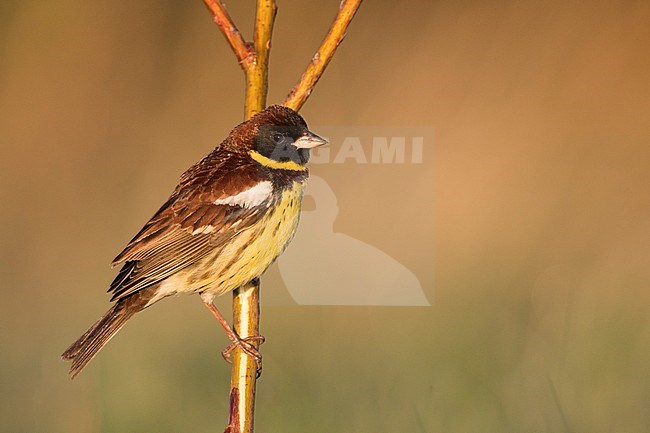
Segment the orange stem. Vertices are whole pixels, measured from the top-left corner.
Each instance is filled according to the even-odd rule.
[[[202,0],[211,13],[214,21],[224,35],[243,69],[246,70],[247,64],[254,52],[249,43],[246,42],[229,15],[223,4],[220,0]]]
[[[308,98],[333,56],[336,50],[345,37],[347,29],[363,0],[342,0],[339,11],[320,47],[311,60],[300,79],[292,89],[282,104],[297,111],[299,111]]]

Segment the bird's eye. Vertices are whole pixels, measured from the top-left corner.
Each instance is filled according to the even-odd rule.
[[[272,139],[277,143],[280,143],[282,140],[283,136],[280,134],[276,133],[272,135]]]

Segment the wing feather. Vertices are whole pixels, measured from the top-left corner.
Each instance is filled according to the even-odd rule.
[[[193,167],[181,177],[181,182],[169,199],[115,259],[113,265],[123,265],[109,289],[112,294],[112,300],[121,299],[147,287],[157,284],[177,272],[199,261],[216,249],[220,248],[232,238],[258,221],[264,216],[272,199],[256,207],[248,208],[236,205],[221,204],[217,205],[213,202],[235,195],[241,191],[252,187],[263,180],[261,172],[254,167],[238,165],[235,170],[227,170],[223,165],[212,161],[213,168]],[[206,165],[205,158],[196,165]]]

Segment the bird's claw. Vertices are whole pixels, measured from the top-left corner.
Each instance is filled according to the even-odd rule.
[[[222,357],[229,363],[233,363],[231,358],[232,352],[237,347],[241,349],[243,353],[253,358],[256,364],[256,378],[260,377],[262,369],[262,357],[257,348],[250,342],[259,342],[260,345],[265,342],[265,337],[260,335],[256,336],[252,336],[243,338],[239,338],[226,347],[221,353]]]

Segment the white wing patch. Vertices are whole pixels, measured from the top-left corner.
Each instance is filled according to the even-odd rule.
[[[222,205],[239,206],[245,208],[250,208],[261,205],[271,197],[273,189],[271,181],[263,181],[250,188],[235,195],[214,201],[214,205]]]
[[[195,229],[191,234],[193,235],[202,234],[207,234],[211,233],[215,231],[215,227],[211,225],[205,225]]]

